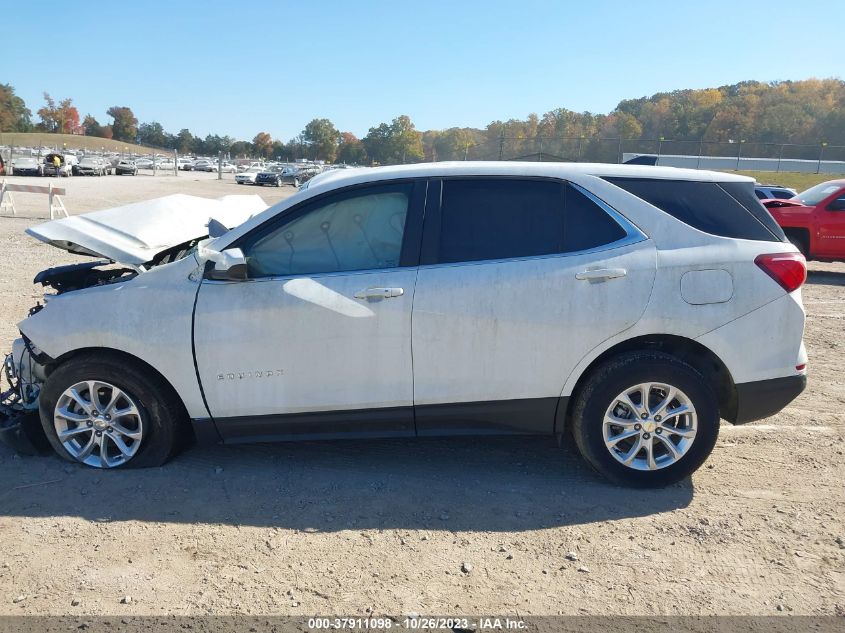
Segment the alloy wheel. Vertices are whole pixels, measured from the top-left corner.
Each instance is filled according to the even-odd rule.
[[[680,389],[665,383],[641,383],[628,388],[614,398],[605,414],[603,422],[603,438],[607,449],[618,462],[633,470],[652,471],[667,467],[677,462],[688,452],[695,439],[698,420],[695,408],[689,397]]]
[[[58,439],[73,458],[90,466],[100,468],[112,468],[126,463],[139,451],[144,434],[144,427],[138,405],[131,396],[119,388],[105,381],[89,380],[72,385],[61,394],[54,409],[54,426]]]

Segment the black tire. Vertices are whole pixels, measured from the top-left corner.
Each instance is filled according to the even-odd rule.
[[[76,383],[88,380],[104,381],[117,387],[133,399],[137,405],[143,425],[143,435],[140,446],[134,456],[113,468],[139,468],[160,466],[178,452],[187,438],[187,424],[183,406],[174,391],[158,376],[118,355],[93,353],[71,358],[50,374],[41,392],[39,400],[39,410],[42,426],[49,443],[59,456],[75,463],[80,463],[66,449],[58,438],[53,421],[54,410],[63,392]]]
[[[718,436],[720,419],[718,401],[711,386],[699,372],[688,364],[668,354],[654,351],[627,352],[609,360],[594,370],[576,396],[572,417],[573,436],[580,453],[595,470],[614,483],[636,487],[662,487],[678,482],[691,474],[700,467],[713,450]],[[604,416],[616,397],[631,386],[648,382],[664,383],[678,388],[688,396],[697,413],[697,430],[693,441],[686,452],[672,464],[655,470],[636,470],[617,461],[605,444],[603,433]]]

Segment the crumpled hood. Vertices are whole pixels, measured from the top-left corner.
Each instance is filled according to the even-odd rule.
[[[158,253],[191,240],[206,237],[208,233],[207,224],[212,217],[231,229],[268,207],[259,195],[229,195],[216,200],[183,194],[176,194],[150,200],[50,221],[27,229],[26,233],[44,242],[73,253],[107,258],[115,262],[132,265],[141,265],[152,260]]]

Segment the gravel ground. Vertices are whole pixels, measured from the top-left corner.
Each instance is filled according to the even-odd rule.
[[[0,445],[0,615],[314,614],[379,614],[436,613],[688,615],[715,614],[845,614],[845,498],[843,456],[845,448],[845,362],[845,264],[813,264],[804,297],[808,313],[806,340],[810,356],[810,387],[781,415],[739,428],[725,424],[711,460],[689,481],[660,491],[633,491],[606,485],[586,468],[571,448],[545,439],[447,439],[259,445],[192,449],[161,469],[106,473],[74,466],[53,457],[20,457]],[[48,266],[79,260],[23,235],[47,200],[22,194],[16,198],[24,219],[0,218],[0,351],[16,336],[16,323],[42,294],[30,283],[35,273]],[[290,188],[254,190],[203,173],[178,176],[69,179],[66,205],[74,213],[180,192],[215,197],[229,193],[260,193],[269,203],[292,193]]]

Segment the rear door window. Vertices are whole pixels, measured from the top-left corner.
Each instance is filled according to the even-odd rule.
[[[470,179],[445,179],[443,183],[437,262],[447,263],[516,258],[581,251],[609,244],[626,236],[625,230],[599,206],[575,187],[555,180],[474,178]]]
[[[656,179],[608,177],[606,180],[651,204],[681,221],[701,231],[723,237],[767,241],[784,241],[783,232],[757,198],[750,183],[721,183]]]

